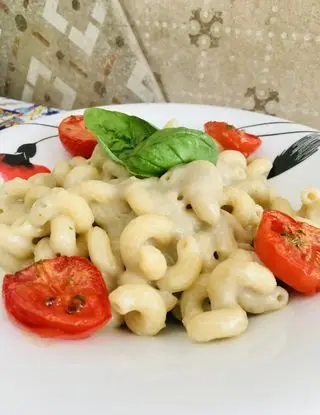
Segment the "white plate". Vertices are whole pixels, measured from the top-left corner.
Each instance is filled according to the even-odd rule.
[[[36,340],[13,326],[8,320],[1,304],[0,309],[0,415],[89,415],[151,415],[197,415],[242,415],[319,414],[320,330],[320,296],[309,298],[295,299],[282,311],[250,319],[249,330],[241,338],[203,345],[193,344],[183,331],[171,327],[155,338],[141,338],[115,330],[105,329],[93,338],[81,341],[52,342]],[[274,123],[284,121],[269,116],[227,108],[173,104],[141,104],[119,106],[110,108],[140,116],[160,127],[171,118],[176,118],[182,126],[201,129],[207,120],[223,120],[238,126],[266,123],[272,123],[247,129],[255,134],[272,134],[294,131],[308,131],[313,129],[295,124]],[[316,151],[310,158],[270,180],[275,188],[298,207],[300,192],[305,187],[320,186],[319,164],[320,156]],[[53,128],[36,125],[20,125],[0,132],[0,153],[15,153],[19,145],[35,142],[56,133]],[[265,137],[259,153],[272,159],[308,133],[293,133]],[[57,161],[68,157],[57,138],[39,142],[37,154],[31,162],[53,167]],[[67,114],[66,113],[38,119],[37,122],[55,125]]]

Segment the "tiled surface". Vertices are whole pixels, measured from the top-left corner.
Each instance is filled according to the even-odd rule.
[[[2,35],[1,44],[1,52],[5,57],[7,64],[3,89],[0,93],[15,98],[68,109],[99,104],[148,101],[162,101],[163,97],[122,9],[118,0],[89,0],[83,1],[51,0],[13,1],[3,0],[0,9]]]
[[[162,100],[223,105],[267,112],[320,128],[320,69],[320,3],[315,0],[205,0],[19,0],[0,0],[0,94],[58,107],[71,108],[121,102],[153,102]]]
[[[152,70],[161,76],[165,94],[169,100],[176,101],[224,105],[265,112],[320,127],[320,94],[316,86],[320,81],[320,22],[320,3],[314,0],[272,0],[268,1],[256,0],[223,0],[209,1],[189,0],[163,1],[145,0],[122,0],[135,31],[138,35]]]

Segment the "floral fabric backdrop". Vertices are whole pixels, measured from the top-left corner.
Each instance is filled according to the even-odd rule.
[[[273,114],[320,128],[320,57],[320,4],[318,0],[84,0],[0,0],[0,95],[53,107],[68,109],[113,103],[170,101],[221,105],[241,108]]]

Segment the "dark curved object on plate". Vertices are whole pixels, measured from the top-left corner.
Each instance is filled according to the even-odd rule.
[[[305,136],[294,143],[290,147],[284,151],[274,159],[272,168],[267,178],[273,178],[296,166],[310,157],[317,152],[320,145],[320,135],[317,131],[315,133]]]
[[[18,177],[26,179],[38,173],[51,172],[47,167],[40,165],[33,164],[30,160],[32,158],[36,155],[37,151],[37,144],[41,142],[51,138],[56,137],[56,135],[43,138],[34,143],[28,143],[20,145],[17,150],[15,154],[0,153],[0,177],[5,181],[11,180]]]

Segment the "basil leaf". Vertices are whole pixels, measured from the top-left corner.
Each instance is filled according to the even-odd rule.
[[[116,162],[123,164],[123,160],[127,157],[132,150],[158,130],[146,121],[137,117],[114,111],[97,108],[90,108],[85,110],[84,117],[85,126],[95,135],[98,141],[102,146],[110,158]]]
[[[139,144],[129,155],[124,161],[127,168],[130,173],[140,177],[160,176],[168,170],[176,165],[188,163],[195,160],[207,160],[215,164],[217,160],[217,148],[213,139],[205,133],[201,131],[184,128],[168,128],[156,132],[146,140]]]

